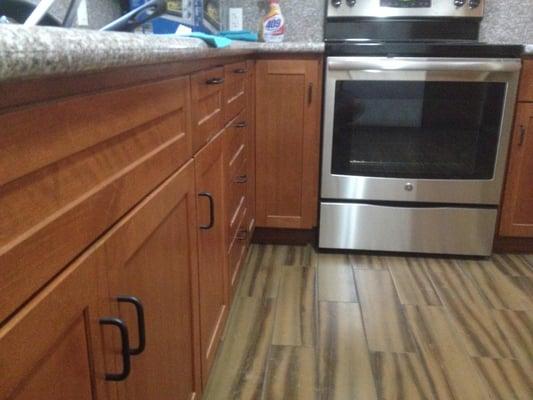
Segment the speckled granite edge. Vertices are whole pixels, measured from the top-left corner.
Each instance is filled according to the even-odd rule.
[[[0,25],[0,81],[64,74],[70,74],[102,70],[115,67],[155,64],[225,56],[259,53],[323,53],[324,43],[284,43],[278,44],[235,42],[228,48],[220,49],[209,48],[202,40],[175,36],[146,35],[57,28],[35,27],[31,28],[16,26]]]

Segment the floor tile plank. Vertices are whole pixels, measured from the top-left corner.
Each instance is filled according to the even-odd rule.
[[[357,297],[354,276],[350,261],[347,255],[333,254],[321,254],[318,258],[318,288],[319,286],[318,297],[319,301],[348,302],[357,302]]]
[[[408,323],[415,336],[420,347],[421,355],[431,367],[430,371],[433,375],[436,382],[440,382],[437,387],[441,393],[438,398],[449,398],[448,390],[452,391],[455,399],[486,400],[490,398],[487,390],[476,371],[472,362],[463,349],[462,344],[458,339],[444,308],[431,306],[404,306]]]
[[[373,352],[371,355],[371,361],[374,374],[376,378],[377,396],[379,400],[424,400],[437,398],[438,393],[431,378],[417,354],[403,353],[393,353]]]
[[[296,346],[314,346],[316,334],[316,325],[315,282],[316,268],[306,267],[292,267],[284,266],[282,279],[276,304],[276,313],[272,343],[273,345]]]
[[[389,270],[391,274],[401,302],[402,304],[421,305],[434,305],[438,306],[442,304],[425,269],[424,268],[420,258],[416,258],[394,257],[389,262]]]
[[[533,397],[533,376],[529,370],[529,375],[516,360],[480,358],[474,358],[474,362],[478,370],[488,386],[491,394],[491,399],[498,400],[531,400]]]
[[[317,263],[318,255],[310,244],[305,246],[290,246],[290,247],[285,259],[285,264],[288,265],[300,266],[311,267],[316,267]]]
[[[386,270],[388,266],[388,257],[379,255],[359,254],[351,254],[349,256],[352,266],[356,269],[365,269],[382,270]]]
[[[268,298],[272,299],[276,297],[282,272],[282,262],[272,255],[273,251],[270,251],[264,246],[253,245],[249,253],[247,261],[243,273],[242,280],[240,284],[239,296],[252,297],[259,299]]]
[[[397,293],[388,270],[370,270],[356,269],[355,272],[357,290],[359,297],[369,349],[373,351],[395,352],[399,353],[414,352],[415,348],[410,334],[407,328]]]
[[[504,337],[511,347],[516,357],[525,363],[529,364],[533,371],[533,312],[502,310],[498,310],[491,313],[495,320],[499,328],[503,333]]]
[[[533,255],[527,255],[505,254],[494,254],[491,258],[491,260],[497,268],[498,268],[504,273],[513,276],[526,276],[533,277]]]
[[[376,400],[377,398],[359,305],[354,303],[344,303],[320,302],[320,324],[320,349],[319,360],[320,398],[326,400],[338,400],[355,399]]]
[[[271,299],[265,302],[252,298],[240,298],[229,322],[228,329],[224,336],[223,349],[218,358],[210,377],[209,383],[203,398],[207,400],[255,400],[260,398],[263,389],[263,385],[271,339],[274,316],[274,308]]]
[[[282,346],[272,346],[267,373],[265,381],[265,387],[263,397],[264,400],[312,400],[318,399],[318,389],[317,370],[315,349],[304,347]]]
[[[533,309],[533,299],[529,298],[527,291],[526,283],[527,277],[518,277],[507,275],[490,260],[458,260],[457,263],[469,274],[488,303],[490,307],[498,309],[524,310]],[[523,285],[519,280],[524,280]]]
[[[489,305],[471,279],[456,262],[446,259],[432,259],[425,262],[429,275],[455,326],[465,344],[467,351],[471,356],[501,358],[513,358],[514,356],[509,345],[505,340],[501,331],[490,314]]]

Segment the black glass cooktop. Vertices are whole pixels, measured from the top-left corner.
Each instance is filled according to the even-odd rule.
[[[516,58],[521,56],[524,50],[523,46],[519,45],[507,45],[489,44],[481,42],[464,40],[448,41],[372,41],[350,40],[326,40],[326,55],[331,56],[378,56],[401,57],[417,56],[428,57],[456,57],[467,58],[471,57],[480,58]]]

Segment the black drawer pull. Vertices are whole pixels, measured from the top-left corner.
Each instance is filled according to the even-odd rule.
[[[133,304],[136,310],[137,315],[139,343],[137,348],[133,349],[130,349],[130,355],[138,355],[142,353],[145,349],[146,343],[146,333],[145,326],[144,309],[141,301],[137,298],[133,296],[118,296],[117,301],[121,303],[126,303]]]
[[[248,232],[246,230],[242,230],[240,231],[239,231],[237,235],[237,239],[243,241],[241,240],[246,240]]]
[[[247,123],[244,121],[242,121],[237,123],[233,126],[236,128],[245,128],[247,127]]]
[[[129,376],[131,369],[130,355],[129,340],[128,330],[126,324],[121,319],[112,317],[106,317],[108,318],[103,318],[99,321],[101,325],[110,325],[115,326],[119,329],[121,336],[122,349],[121,350],[123,366],[123,371],[117,374],[112,374],[106,373],[104,378],[108,381],[121,381],[125,380]]]
[[[240,184],[247,183],[247,175],[242,175],[235,177],[234,182]]]
[[[239,68],[237,70],[236,68],[233,72],[236,74],[244,74],[248,72],[247,69]]]
[[[211,229],[214,225],[215,221],[214,208],[214,201],[213,197],[210,193],[206,192],[203,192],[198,194],[199,197],[207,197],[209,201],[210,213],[210,220],[208,224],[206,225],[200,225],[200,229],[206,230]]]
[[[206,81],[206,84],[211,85],[216,85],[224,83],[224,78],[220,77],[216,78],[215,76],[215,78],[211,78]]]

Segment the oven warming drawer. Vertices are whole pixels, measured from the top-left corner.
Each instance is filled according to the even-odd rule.
[[[355,203],[335,203],[321,202],[319,247],[326,249],[342,249],[384,251],[487,256],[491,254],[498,210],[490,208],[431,207],[408,207],[386,206]]]

